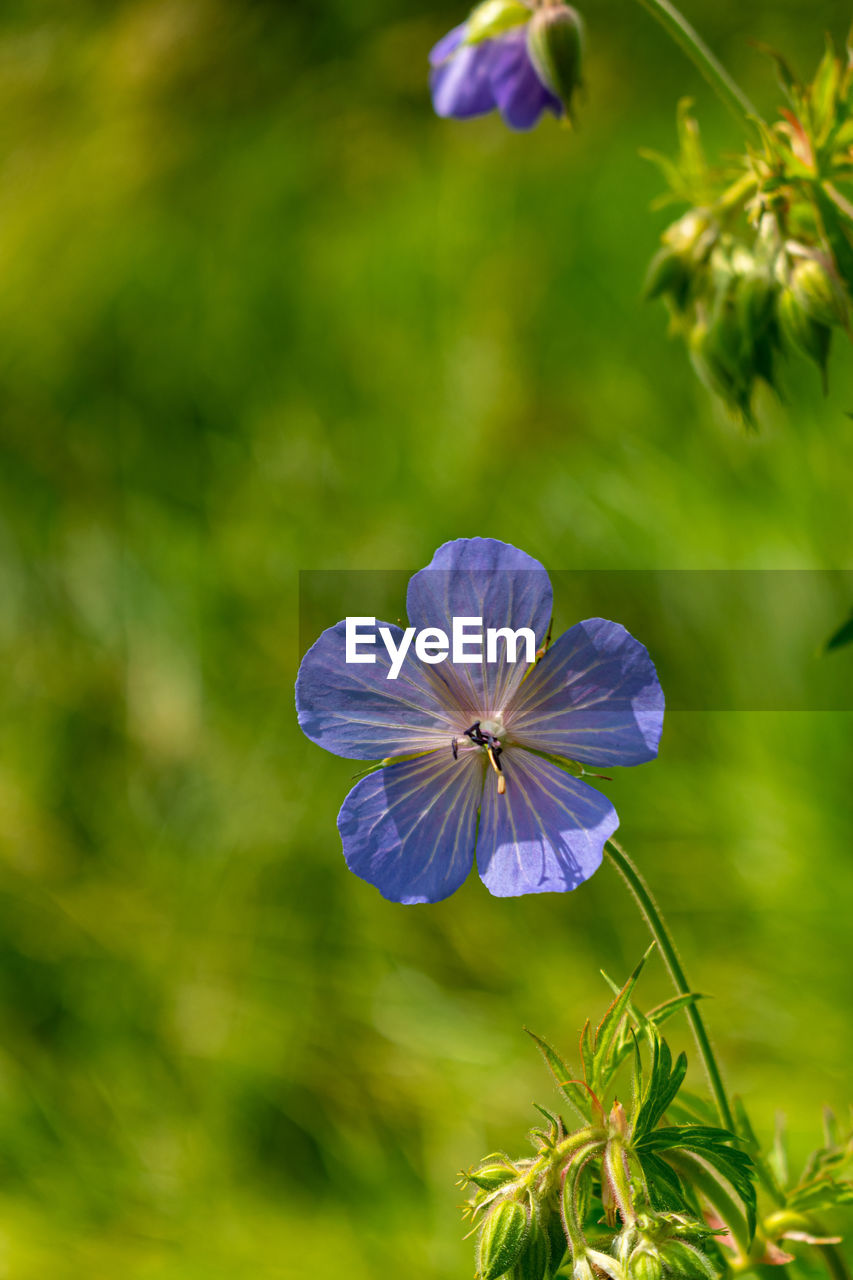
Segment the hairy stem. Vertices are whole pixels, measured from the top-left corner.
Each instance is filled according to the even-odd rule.
[[[741,123],[749,123],[758,118],[758,113],[748,97],[733,79],[692,26],[669,0],[639,0],[640,4],[658,21],[697,68],[727,107]]]
[[[683,995],[691,995],[691,989],[687,982],[671,937],[658,907],[639,871],[625,851],[612,839],[605,844],[605,853],[625,881],[639,908],[661,953],[677,992]],[[732,1114],[719,1068],[703,1021],[695,1002],[686,1006],[685,1010],[716,1104],[722,1126],[733,1132],[734,1124]]]

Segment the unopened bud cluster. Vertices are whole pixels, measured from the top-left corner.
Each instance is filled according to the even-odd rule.
[[[779,363],[785,356],[802,355],[815,362],[825,382],[833,330],[849,328],[849,307],[846,286],[829,251],[782,235],[775,213],[765,212],[750,243],[724,229],[722,220],[709,208],[696,208],[669,227],[663,237],[663,246],[652,262],[646,282],[647,296],[664,298],[671,313],[673,331],[685,339],[695,369],[705,384],[747,421],[751,421],[756,384],[760,381],[779,391]]]
[[[623,1267],[627,1280],[688,1280],[709,1280],[717,1275],[707,1256],[696,1243],[712,1234],[705,1226],[684,1215],[660,1212],[640,1214],[618,1237],[615,1251]]]
[[[825,388],[830,347],[836,330],[849,330],[850,299],[853,288],[853,208],[842,187],[851,180],[850,146],[853,135],[853,43],[839,55],[830,40],[812,82],[801,83],[783,58],[774,54],[787,107],[775,123],[753,122],[762,145],[749,136],[744,156],[721,169],[707,163],[697,125],[685,100],[678,110],[679,156],[673,161],[649,154],[660,166],[670,188],[670,198],[693,205],[689,212],[668,228],[647,276],[647,294],[667,300],[675,333],[684,338],[696,370],[706,385],[746,422],[752,421],[756,386],[761,382],[778,392],[783,358],[801,355],[818,366]]]
[[[518,1280],[543,1280],[554,1275],[563,1261],[567,1246],[561,1218],[559,1198],[559,1171],[550,1158],[513,1161],[501,1154],[493,1154],[462,1177],[475,1189],[464,1211],[479,1225],[477,1251],[477,1280],[493,1280],[505,1276]],[[555,1131],[553,1135],[557,1140],[564,1135]]]

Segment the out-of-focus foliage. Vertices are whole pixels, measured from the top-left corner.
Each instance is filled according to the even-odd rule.
[[[598,967],[624,973],[646,940],[631,906],[606,871],[570,897],[495,901],[475,881],[436,908],[393,907],[344,870],[333,820],[354,769],[302,740],[293,718],[299,568],[419,568],[444,538],[487,532],[523,547],[551,568],[833,568],[850,563],[853,376],[840,360],[825,403],[806,376],[753,442],[719,418],[639,299],[645,262],[664,223],[648,211],[657,183],[637,148],[668,149],[674,98],[694,95],[710,149],[739,143],[693,72],[636,5],[604,0],[589,11],[588,90],[576,134],[551,126],[517,139],[489,120],[454,129],[432,118],[425,87],[425,50],[459,16],[457,7],[379,0],[306,6],[214,0],[53,3],[7,3],[0,18],[0,1263],[15,1280],[209,1280],[288,1276],[435,1279],[469,1272],[451,1178],[480,1153],[510,1143],[542,1083],[522,1023],[563,1044],[599,995]],[[626,840],[670,913],[690,979],[703,993],[716,1044],[766,1141],[776,1106],[787,1108],[792,1159],[806,1155],[818,1102],[846,1103],[852,1039],[848,986],[853,824],[849,804],[850,714],[775,711],[670,715],[660,762],[611,783]],[[769,110],[779,94],[747,36],[818,59],[825,26],[843,37],[844,4],[694,2],[689,14]],[[683,638],[683,679],[704,694],[703,644],[738,677],[725,617],[699,598]],[[794,596],[769,630],[771,668],[813,623]],[[837,598],[813,618],[815,652],[850,604]],[[850,648],[823,657],[842,696],[851,682]],[[566,591],[556,601],[559,628],[576,620],[577,601]],[[624,616],[650,605],[626,587]],[[649,977],[650,1000],[668,995],[661,973]],[[687,1036],[674,1020],[667,1034],[677,1052]]]

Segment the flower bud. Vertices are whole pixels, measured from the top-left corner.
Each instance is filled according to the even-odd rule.
[[[708,211],[702,208],[696,208],[691,210],[667,228],[663,235],[664,243],[672,248],[686,258],[690,258],[697,265],[706,261],[718,238],[719,230]]]
[[[809,256],[799,259],[793,269],[790,284],[791,290],[798,304],[816,323],[831,327],[835,325],[845,326],[847,319],[847,306],[843,291],[830,269],[818,258]]]
[[[827,364],[831,340],[831,329],[826,325],[815,320],[801,305],[792,288],[784,287],[778,296],[776,313],[780,332],[789,345],[815,362],[821,371],[825,382]]]
[[[663,1269],[660,1253],[654,1246],[642,1245],[631,1254],[628,1264],[628,1274],[631,1280],[661,1280]]]
[[[558,1209],[549,1215],[546,1222],[546,1229],[549,1243],[550,1257],[549,1267],[552,1275],[558,1271],[564,1259],[568,1245],[561,1214]]]
[[[738,277],[735,286],[735,301],[738,319],[746,340],[750,344],[755,344],[765,332],[772,321],[776,291],[775,283],[770,272],[756,267]]]
[[[483,1190],[490,1191],[514,1179],[517,1175],[517,1171],[510,1166],[500,1163],[489,1163],[468,1172],[464,1175],[467,1180]]]
[[[550,1254],[549,1241],[539,1222],[533,1221],[526,1241],[512,1271],[512,1280],[544,1280],[549,1270]]]
[[[643,292],[646,299],[651,300],[661,296],[668,296],[680,311],[684,309],[688,301],[691,278],[690,272],[684,255],[672,246],[664,245],[651,261],[646,276]]]
[[[497,1204],[486,1220],[481,1231],[478,1248],[478,1272],[481,1280],[494,1280],[502,1276],[514,1266],[526,1242],[530,1226],[528,1211],[517,1201],[505,1200]]]
[[[527,51],[538,77],[564,104],[567,114],[571,114],[572,98],[580,82],[584,32],[582,19],[575,9],[558,1],[551,0],[535,10],[527,31]]]
[[[691,1245],[673,1240],[662,1245],[661,1254],[665,1268],[684,1280],[715,1280],[716,1273],[710,1261],[702,1252]]]
[[[749,421],[752,384],[750,373],[743,356],[738,354],[735,331],[731,328],[728,317],[719,317],[710,325],[703,319],[698,320],[688,336],[688,347],[693,365],[699,377],[709,389],[722,398],[729,408]]]
[[[522,25],[530,20],[531,14],[529,7],[520,0],[486,0],[476,7],[469,16],[466,24],[464,42],[468,44],[475,44],[487,39],[494,38],[513,27]]]

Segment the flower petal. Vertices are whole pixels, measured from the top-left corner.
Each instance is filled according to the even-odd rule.
[[[495,99],[490,76],[490,64],[495,52],[495,42],[490,40],[460,47],[465,31],[465,23],[445,35],[432,49],[430,55],[431,64],[430,83],[434,109],[438,116],[463,119],[486,113],[494,109]]]
[[[345,622],[341,622],[323,632],[302,660],[296,683],[296,701],[299,725],[310,739],[331,753],[355,759],[378,760],[391,756],[446,747],[449,755],[451,738],[458,730],[451,718],[450,701],[444,694],[444,687],[416,660],[411,647],[395,680],[386,678],[391,664],[387,650],[377,633],[374,664],[354,664],[345,662]],[[389,626],[396,646],[404,635],[399,627]]]
[[[467,22],[463,22],[445,34],[431,49],[429,53],[429,62],[431,66],[438,66],[454,53],[465,37]]]
[[[478,810],[483,784],[483,758],[474,752],[454,760],[449,746],[445,753],[433,752],[420,758],[385,767],[362,779],[347,797],[337,818],[346,860],[349,869],[378,888],[385,898],[402,903],[436,902],[452,894],[465,881],[473,862]]]
[[[540,80],[528,55],[526,28],[517,28],[505,33],[496,44],[496,53],[490,64],[491,85],[496,103],[506,124],[517,130],[527,130],[535,125],[544,109],[548,109],[559,117],[563,111],[562,102]]]
[[[454,618],[481,617],[483,628],[529,628],[539,644],[545,637],[551,616],[552,591],[547,572],[538,561],[509,544],[485,537],[450,541],[438,549],[429,565],[414,575],[408,584],[407,603],[408,622],[417,627],[439,627],[451,635]],[[524,659],[524,646],[520,644],[517,663],[506,662],[507,646],[500,641],[497,662],[487,664],[484,645],[482,662],[456,665],[448,661],[433,669],[447,684],[469,722],[499,714],[529,668]]]
[[[521,745],[596,766],[637,765],[657,756],[664,715],[664,695],[647,649],[618,624],[597,618],[576,624],[553,644],[521,687],[504,722],[513,739]]]
[[[478,874],[494,896],[514,896],[530,893],[570,891],[591,876],[601,863],[604,843],[618,826],[618,818],[611,802],[593,789],[548,761],[517,748],[508,748],[501,757],[507,786],[504,795],[498,794],[494,772],[488,774],[484,791],[477,842]]]

